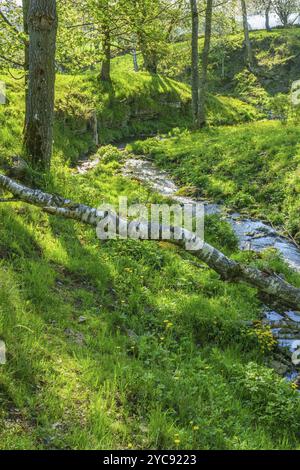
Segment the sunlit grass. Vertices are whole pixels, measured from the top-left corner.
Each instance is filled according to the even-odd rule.
[[[250,328],[249,323],[260,318],[262,306],[255,290],[244,285],[224,283],[213,270],[195,266],[190,255],[167,243],[120,241],[98,242],[94,230],[77,223],[49,216],[40,210],[21,203],[0,206],[0,338],[7,346],[7,364],[0,367],[0,449],[250,449],[299,448],[298,425],[300,414],[298,394],[268,367],[270,332]],[[259,137],[260,124],[210,129],[200,134],[175,131],[176,137],[160,143],[149,141],[134,148],[153,156],[158,163],[171,169],[186,184],[194,183],[208,195],[230,199],[241,195],[240,188],[261,163],[265,153],[270,157],[270,174],[282,185],[279,174],[288,166],[288,182],[293,181],[297,154],[298,130],[292,127],[282,128],[275,123],[265,124],[265,141]],[[39,179],[39,185],[48,190],[96,207],[103,202],[116,204],[120,195],[127,195],[130,202],[159,202],[162,198],[137,182],[120,176],[121,156],[112,147],[100,152],[102,159],[97,168],[86,175],[78,175],[68,167],[91,148],[91,135],[84,126],[95,104],[93,92],[98,85],[93,74],[87,77],[58,76],[57,85],[57,109],[53,163],[50,177]],[[129,81],[116,72],[115,79],[118,101],[129,97],[138,107],[151,106],[159,95],[189,101],[189,88],[164,78],[131,73]],[[0,163],[20,153],[23,121],[22,86],[11,80],[9,84],[9,105],[0,108]],[[297,284],[300,280],[272,252],[258,256],[238,252],[236,240],[229,226],[214,215],[206,220],[206,239],[232,257],[275,269]],[[256,118],[252,108],[232,98],[213,98],[211,121],[232,123]],[[132,128],[118,129],[125,113],[120,102],[109,107],[109,91],[99,87],[98,110],[105,122],[112,120],[106,139],[125,137]],[[160,130],[162,124],[170,130],[170,121],[163,117],[158,127],[144,121],[137,130]],[[69,113],[68,98],[75,107]],[[289,132],[289,145],[282,132]],[[243,198],[249,197],[248,190],[244,189]]]
[[[281,418],[296,423],[299,410],[299,401],[290,386],[264,367],[264,354],[257,339],[248,334],[245,322],[259,317],[260,306],[254,290],[244,286],[226,284],[211,270],[200,270],[190,262],[190,258],[165,244],[133,241],[112,241],[102,245],[97,241],[94,231],[79,224],[50,217],[35,209],[17,204],[1,208],[0,275],[0,337],[6,342],[8,363],[0,369],[1,435],[0,448],[80,448],[89,449],[130,448],[242,449],[290,448],[297,445],[296,430],[285,423],[281,426]],[[131,200],[149,201],[149,193],[138,184],[115,175],[118,163],[107,162],[87,176],[73,176],[69,169],[61,170],[64,179],[57,178],[57,191],[94,205],[105,196],[108,202],[116,203],[118,194],[129,194]],[[215,218],[208,222],[208,240],[212,239],[219,229],[222,234],[222,224]],[[251,375],[246,374],[253,369],[259,375],[262,387],[254,392]],[[231,253],[236,249],[229,232],[220,244]],[[280,406],[282,396],[289,411],[272,414],[268,406]]]
[[[130,148],[138,153],[143,153],[153,158],[156,163],[171,170],[183,185],[192,185],[196,187],[200,195],[225,204],[234,208],[268,220],[277,225],[284,225],[289,232],[299,239],[299,201],[300,183],[299,126],[293,122],[283,125],[279,122],[265,122],[210,129],[200,132],[184,132],[168,139],[161,141],[155,139],[133,144]]]

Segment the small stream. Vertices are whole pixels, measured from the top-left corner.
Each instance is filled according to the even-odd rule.
[[[211,203],[204,200],[197,200],[187,197],[178,196],[179,188],[167,172],[160,170],[151,162],[143,158],[128,158],[122,169],[123,176],[138,180],[147,185],[156,192],[181,204],[192,204],[201,201],[205,206],[205,213],[209,215],[218,214],[231,225],[238,240],[240,249],[260,252],[267,248],[274,248],[278,250],[286,262],[291,268],[300,273],[300,249],[290,240],[281,235],[269,225],[261,221],[245,217],[238,213],[228,213],[225,208],[218,204]],[[277,362],[277,371],[288,380],[300,382],[299,371],[292,365],[291,355],[300,348],[300,312],[292,311],[284,311],[278,312],[265,307],[263,324],[269,325],[283,353]],[[86,174],[100,163],[100,158],[83,160],[77,168],[78,174]],[[119,144],[119,150],[124,150],[126,145]]]
[[[231,225],[239,241],[240,249],[244,250],[261,251],[267,248],[275,248],[281,253],[288,265],[300,273],[300,251],[293,242],[277,233],[272,227],[260,221],[242,217],[239,213],[227,214],[221,205],[209,203],[205,201],[199,201],[204,203],[206,215],[217,214],[223,215],[224,219]],[[190,198],[178,196],[179,187],[174,182],[166,172],[160,170],[151,162],[146,160],[129,158],[123,169],[123,175],[129,177],[133,177],[150,186],[153,190],[182,204],[200,202]]]
[[[126,161],[122,171],[124,176],[136,179],[150,186],[153,190],[182,204],[187,203],[204,202],[206,215],[219,214],[232,226],[233,230],[236,235],[239,242],[239,246],[241,250],[250,250],[259,252],[267,248],[276,248],[290,267],[300,273],[300,250],[293,242],[279,234],[270,226],[258,220],[243,217],[238,213],[229,214],[221,205],[211,203],[204,201],[197,201],[191,198],[178,196],[179,187],[166,172],[159,169],[151,162],[144,159],[131,158]],[[273,333],[284,352],[291,356],[292,353],[299,349],[300,343],[295,345],[295,341],[300,341],[300,312],[288,311],[278,313],[269,309],[266,306],[264,323],[270,325]],[[282,369],[284,374],[288,380],[295,380],[299,375],[299,371],[292,367],[292,362],[288,360],[285,368],[289,371]]]

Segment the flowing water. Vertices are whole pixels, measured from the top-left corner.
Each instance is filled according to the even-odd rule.
[[[224,218],[230,223],[239,241],[240,249],[245,250],[260,251],[271,247],[277,249],[282,255],[289,265],[300,273],[300,251],[293,242],[277,233],[272,227],[258,220],[242,217],[239,213],[227,214],[221,205],[209,203],[205,201],[199,201],[204,203],[206,214],[223,214]],[[156,168],[154,164],[146,160],[136,159],[131,158],[127,160],[123,170],[123,174],[128,177],[133,177],[150,186],[153,190],[182,204],[200,202],[190,198],[178,196],[179,187],[174,182],[167,173]]]
[[[245,250],[250,250],[259,252],[267,248],[276,248],[290,267],[300,273],[300,250],[293,242],[279,234],[272,227],[261,221],[243,217],[238,213],[228,214],[221,205],[211,203],[203,201],[199,201],[186,197],[182,197],[178,195],[179,188],[166,172],[160,170],[151,162],[144,159],[130,158],[126,162],[122,171],[124,176],[136,179],[146,184],[157,192],[182,204],[187,203],[203,202],[206,214],[219,214],[232,226],[233,230],[236,235],[239,242],[240,249]],[[271,326],[274,335],[278,340],[279,345],[291,354],[300,348],[300,312],[287,311],[279,313],[266,308],[265,313],[265,322]],[[294,380],[300,373],[292,369],[292,361],[289,373],[286,377],[290,380]]]
[[[158,193],[171,199],[181,204],[192,204],[198,202],[202,202],[205,207],[205,212],[207,215],[218,214],[231,225],[239,243],[240,250],[250,250],[259,252],[267,248],[274,248],[278,250],[284,259],[291,268],[300,273],[300,249],[290,240],[281,235],[269,225],[261,221],[245,217],[238,213],[228,213],[221,205],[212,203],[202,200],[197,200],[187,197],[183,197],[178,195],[179,188],[171,177],[166,172],[159,169],[151,162],[143,158],[128,158],[122,170],[123,176],[136,179],[145,184]],[[294,352],[300,348],[300,312],[291,311],[279,312],[272,311],[266,307],[264,313],[264,323],[270,325],[273,333],[283,351],[288,352],[291,357]],[[101,159],[97,158],[96,159],[83,161],[77,169],[78,173],[84,174],[96,167],[99,163]],[[299,375],[299,371],[293,367],[291,359],[287,361],[287,366],[284,375],[289,380],[295,380]],[[119,144],[118,148],[122,150],[126,147]]]

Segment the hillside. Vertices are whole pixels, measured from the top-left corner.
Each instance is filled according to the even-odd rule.
[[[268,295],[234,277],[226,278],[187,250],[165,241],[113,240],[100,242],[93,228],[67,218],[50,215],[39,207],[0,199],[0,340],[5,342],[7,362],[0,365],[0,450],[175,450],[299,450],[300,388],[299,368],[291,360],[291,352],[279,339],[290,341],[300,337],[299,312],[286,312],[274,294]],[[124,166],[129,159],[151,160],[156,169],[165,169],[178,185],[176,196],[192,197],[224,206],[224,211],[205,216],[205,240],[233,260],[259,270],[264,278],[279,279],[300,288],[300,276],[273,247],[257,251],[249,247],[243,250],[226,214],[237,210],[237,225],[243,217],[267,221],[278,239],[283,232],[296,250],[300,242],[299,208],[300,178],[299,116],[280,115],[282,110],[276,100],[288,92],[293,80],[300,78],[300,29],[250,33],[258,63],[254,74],[244,67],[242,35],[238,34],[214,41],[210,69],[206,127],[197,131],[192,129],[189,42],[171,44],[160,65],[159,74],[132,71],[132,58],[125,54],[112,59],[112,83],[102,83],[97,72],[57,74],[56,87],[53,152],[50,172],[27,168],[19,179],[28,186],[97,208],[103,203],[118,205],[119,197],[126,196],[129,204],[175,203],[169,192],[164,195],[149,183],[149,173],[143,176],[124,174]],[[0,172],[15,178],[11,165],[15,156],[26,158],[22,145],[25,92],[21,72],[15,69],[12,74],[1,74],[7,89],[7,103],[0,107]],[[283,316],[283,334],[278,323],[269,321],[268,315]],[[67,201],[67,207],[74,212],[78,206]],[[7,190],[1,190],[1,198],[9,197]],[[95,144],[95,126],[100,141]]]
[[[111,85],[100,83],[96,74],[73,75],[58,75],[56,89],[55,147],[63,159],[67,155],[71,162],[75,162],[93,148],[92,120],[95,112],[98,120],[99,138],[101,144],[121,141],[128,138],[168,132],[173,128],[188,128],[191,124],[190,99],[190,89],[188,85],[160,76],[154,76],[144,72],[135,73],[124,68],[124,70],[114,71]],[[8,106],[0,106],[0,161],[7,157],[21,153],[21,135],[23,123],[24,101],[23,84],[7,76],[0,77],[6,81]],[[211,125],[230,124],[261,119],[264,115],[252,106],[234,98],[219,95],[209,97],[208,118]]]
[[[279,93],[289,93],[292,82],[300,78],[300,28],[275,29],[271,32],[261,31],[250,32],[250,36],[256,60],[256,68],[254,73],[250,73],[245,66],[244,54],[244,39],[242,33],[219,38],[214,38],[211,52],[210,73],[210,90],[215,93],[232,95],[250,102],[265,105],[269,98]],[[190,45],[189,40],[170,46],[170,50],[160,68],[160,72],[176,79],[189,83],[191,70],[188,65],[190,61]],[[203,38],[200,42],[200,52],[203,46]]]
[[[101,245],[97,240],[94,231],[74,222],[58,219],[42,213],[39,209],[16,203],[9,207],[1,206],[0,275],[0,336],[5,339],[7,350],[7,365],[1,371],[0,381],[1,425],[1,449],[132,449],[178,449],[284,449],[298,446],[298,421],[300,414],[298,395],[294,388],[265,365],[271,360],[274,343],[270,330],[261,323],[261,306],[255,290],[245,286],[225,283],[210,269],[199,269],[188,255],[166,243],[130,241],[111,241]],[[99,153],[101,162],[96,169],[85,175],[80,175],[63,165],[55,154],[51,183],[47,182],[47,190],[96,206],[103,201],[114,203],[120,195],[129,196],[131,202],[157,202],[162,199],[137,183],[129,181],[118,175],[124,156],[110,146]],[[225,223],[214,216],[207,221],[206,239],[236,258],[249,260],[249,255],[238,253],[234,236]],[[297,278],[272,254],[266,253],[258,262],[255,256],[252,261],[274,266],[298,283]],[[248,327],[255,320],[253,328]]]
[[[262,311],[253,288],[224,284],[212,270],[196,268],[189,258],[165,243],[113,242],[101,245],[96,241],[94,232],[77,224],[42,215],[40,210],[16,204],[9,207],[1,206],[0,276],[1,318],[0,336],[5,339],[8,352],[8,366],[1,371],[0,388],[1,416],[1,448],[150,448],[279,448],[296,445],[296,430],[291,424],[300,411],[298,402],[291,386],[264,365],[272,348],[269,330],[262,326],[247,331],[246,322],[259,319]],[[129,195],[131,201],[160,201],[161,197],[151,193],[136,182],[131,182],[118,175],[123,156],[111,147],[101,150],[102,162],[94,171],[80,177],[66,166],[88,150],[93,143],[87,127],[91,105],[91,89],[97,86],[91,77],[58,77],[54,164],[50,179],[38,181],[48,190],[97,206],[101,201],[116,202],[119,195]],[[102,94],[96,109],[105,123],[111,115],[112,126],[106,138],[121,138],[132,132],[131,121],[117,134],[117,121],[127,115],[125,109],[146,109],[161,113],[151,102],[159,95],[164,99],[189,101],[188,87],[166,79],[153,79],[141,73],[130,85],[121,76],[116,79],[116,96],[127,96],[124,105],[109,106]],[[1,133],[1,159],[19,153],[22,116],[19,105],[23,92],[18,82],[8,80],[8,104],[0,109],[2,122]],[[227,225],[214,216],[209,221],[207,235],[209,240],[233,256],[238,256],[235,239]],[[282,419],[290,424],[286,435],[281,434]],[[279,407],[285,410],[284,415],[273,415],[270,410]],[[138,130],[149,131],[147,120],[139,124]],[[253,390],[251,384],[260,376],[260,388]],[[152,125],[161,123],[148,117]],[[276,383],[276,393],[269,394]],[[163,126],[169,123],[161,116]]]
[[[226,127],[210,129],[200,132],[183,132],[162,141],[152,139],[132,144],[127,148],[138,154],[142,154],[154,160],[157,165],[172,172],[180,182],[182,186],[191,187],[198,196],[222,203],[231,208],[264,220],[268,220],[273,225],[285,228],[286,232],[294,237],[300,243],[299,220],[300,165],[299,145],[300,133],[299,125],[293,121],[283,124],[277,121],[265,121],[258,123],[243,124],[233,127]]]

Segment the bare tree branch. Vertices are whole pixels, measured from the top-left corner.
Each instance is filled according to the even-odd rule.
[[[10,21],[4,14],[0,9],[0,19],[1,17],[3,21],[17,34],[19,34],[19,31],[18,30]]]

